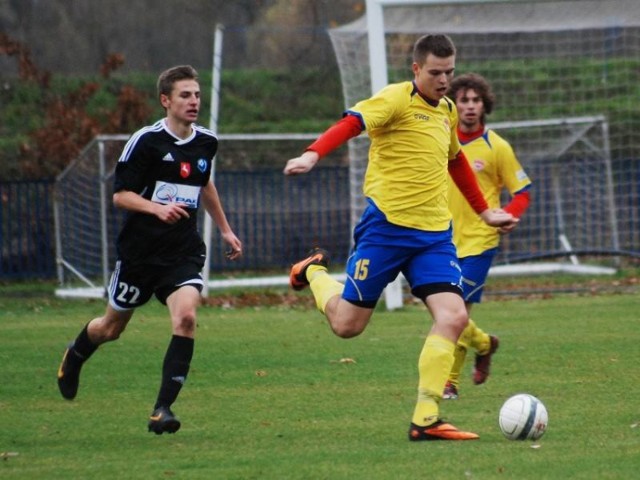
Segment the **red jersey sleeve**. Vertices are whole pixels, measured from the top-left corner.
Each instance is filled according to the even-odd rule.
[[[478,185],[476,177],[469,164],[467,158],[461,149],[453,160],[449,160],[448,169],[450,175],[475,212],[479,214],[489,208],[487,203]]]
[[[359,135],[363,129],[359,118],[353,115],[347,115],[330,127],[311,144],[305,149],[315,151],[322,158],[350,139]]]
[[[520,218],[529,206],[530,204],[530,194],[528,190],[524,190],[516,193],[512,198],[510,202],[502,209],[511,214],[516,218]]]

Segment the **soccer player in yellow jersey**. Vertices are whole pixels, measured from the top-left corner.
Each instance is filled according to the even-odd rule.
[[[456,102],[459,118],[457,133],[463,150],[472,167],[484,196],[490,207],[497,209],[500,205],[500,195],[503,188],[509,192],[511,199],[502,209],[519,219],[529,205],[531,181],[517,159],[510,144],[492,130],[485,127],[486,116],[491,113],[495,99],[489,83],[481,76],[476,74],[466,74],[453,79],[448,95]],[[507,233],[515,224],[499,229],[487,225],[479,219],[455,184],[449,183],[449,205],[453,218],[453,237],[462,271],[464,300],[469,315],[473,304],[480,302],[488,272],[498,248],[501,233]],[[472,379],[475,384],[483,384],[488,377],[492,357],[499,345],[498,338],[482,331],[470,318],[469,322],[458,340],[454,356],[455,360],[444,393],[444,399],[458,399],[460,375],[468,349],[472,347],[476,352]]]
[[[434,320],[419,358],[418,398],[409,430],[409,440],[465,440],[478,438],[478,434],[463,431],[441,420],[439,406],[453,361],[456,341],[467,324],[468,317],[462,296],[461,273],[452,239],[451,216],[448,206],[448,183],[452,177],[477,214],[490,226],[509,228],[517,219],[499,209],[490,209],[462,152],[456,133],[458,118],[454,103],[445,96],[455,69],[455,47],[447,35],[427,35],[417,40],[413,52],[413,80],[390,85],[345,112],[343,118],[326,131],[300,156],[289,160],[284,169],[286,176],[308,173],[323,156],[366,129],[371,140],[368,165],[363,186],[368,205],[354,231],[354,246],[346,266],[347,280],[345,284],[335,281],[328,273],[328,253],[318,247],[291,268],[290,285],[297,290],[310,286],[319,310],[324,313],[334,333],[343,338],[355,337],[365,329],[383,290],[401,271],[409,283],[413,294],[424,302]]]

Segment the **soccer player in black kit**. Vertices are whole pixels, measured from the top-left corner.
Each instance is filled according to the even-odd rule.
[[[195,124],[201,103],[197,72],[190,66],[176,66],[161,73],[158,80],[159,99],[166,112],[165,118],[134,133],[125,146],[116,168],[113,201],[115,206],[129,211],[117,241],[118,258],[108,286],[108,303],[105,314],[88,322],[64,354],[58,373],[58,386],[63,397],[69,400],[76,398],[82,364],[104,343],[116,340],[125,329],[135,309],[146,303],[153,294],[168,307],[172,325],[172,336],[163,362],[161,383],[156,402],[148,422],[148,429],[157,434],[177,432],[181,425],[171,409],[187,377],[193,353],[197,309],[203,284],[201,273],[206,257],[206,248],[197,228],[197,211],[200,201],[217,226],[228,249],[227,257],[233,261],[242,255],[242,244],[228,223],[215,186],[211,179],[212,160],[217,150],[218,141],[212,132]]]

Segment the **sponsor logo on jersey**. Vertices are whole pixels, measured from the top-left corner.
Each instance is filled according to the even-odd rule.
[[[199,203],[199,196],[201,187],[197,186],[170,183],[157,181],[154,190],[151,201],[163,204],[178,203],[187,205],[190,208],[197,208]]]
[[[202,158],[197,161],[197,167],[200,172],[203,173],[206,171],[207,167],[207,161],[204,159]]]
[[[174,161],[174,159],[169,151],[162,159],[163,161],[172,162]]]
[[[429,121],[429,116],[424,114],[418,113],[417,113],[413,115],[415,119],[425,121]]]
[[[178,192],[177,185],[164,183],[159,186],[156,183],[156,188],[152,200],[157,202],[166,204],[175,202],[175,198]]]
[[[191,172],[191,167],[189,163],[187,162],[181,162],[180,167],[180,176],[183,178],[188,178]]]

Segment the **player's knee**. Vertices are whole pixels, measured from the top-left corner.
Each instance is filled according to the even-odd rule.
[[[344,326],[332,326],[333,332],[338,336],[345,339],[352,338],[359,335],[363,331],[362,329],[354,328],[351,326]]]
[[[366,326],[366,322],[357,321],[351,320],[346,321],[344,320],[338,319],[330,322],[332,330],[338,336],[345,339],[352,338],[357,336],[363,332]]]
[[[468,324],[469,317],[466,310],[461,310],[454,313],[451,318],[451,324],[453,328],[457,331],[459,336],[462,335]]]
[[[196,314],[195,310],[186,310],[188,311],[180,312],[173,320],[174,332],[184,335],[188,335],[192,334],[195,330],[196,322]]]

